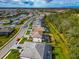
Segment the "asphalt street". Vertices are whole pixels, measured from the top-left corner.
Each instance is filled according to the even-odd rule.
[[[27,21],[23,24],[18,32],[18,33],[15,37],[11,38],[12,41],[8,43],[5,47],[0,50],[0,59],[7,54],[7,53],[14,44],[16,44],[16,40],[17,38],[21,38],[24,34],[26,30],[26,29],[31,22],[33,21],[33,17],[32,17],[27,20],[29,21]]]

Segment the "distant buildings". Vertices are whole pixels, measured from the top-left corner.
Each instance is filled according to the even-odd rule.
[[[4,17],[7,16],[5,17],[9,16],[13,16],[17,14],[17,9],[0,9],[0,17]]]
[[[40,43],[35,43],[29,42],[25,42],[23,45],[23,50],[20,55],[21,59],[52,59],[51,56],[52,55],[51,52],[51,46]]]

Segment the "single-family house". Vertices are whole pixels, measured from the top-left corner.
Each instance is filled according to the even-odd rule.
[[[23,45],[23,50],[20,55],[20,58],[23,59],[52,59],[51,56],[52,58],[51,50],[51,46],[49,45],[47,45],[39,43],[27,42],[26,41]]]
[[[0,35],[9,35],[13,30],[13,28],[7,27],[2,27],[4,28],[0,28]]]

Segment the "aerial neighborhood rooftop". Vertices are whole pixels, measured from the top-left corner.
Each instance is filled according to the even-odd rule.
[[[34,42],[42,42],[43,38],[42,40],[42,36],[44,29],[45,28],[41,27],[41,21],[39,20],[37,20],[33,22],[32,30],[31,37],[32,37]]]
[[[5,28],[0,28],[0,35],[7,35],[11,33],[14,29],[9,27],[3,27]]]
[[[52,55],[51,50],[52,49],[51,45],[45,44],[42,42],[46,39],[44,38],[43,40],[42,36],[43,38],[43,31],[45,31],[43,26],[42,28],[42,25],[41,20],[43,19],[39,19],[43,16],[40,16],[39,18],[33,21],[32,27],[32,31],[31,32],[28,40],[30,40],[30,36],[32,41],[33,42],[25,42],[22,47],[23,50],[22,50],[20,55],[21,59],[52,59]],[[50,40],[49,37],[48,40]],[[27,51],[28,51],[28,52],[27,53]]]
[[[4,43],[7,41],[10,42],[8,41],[12,40],[12,42],[8,44],[12,46],[8,46],[7,51],[3,53],[1,50],[0,57],[0,58],[7,59],[12,59],[10,58],[17,59],[52,59],[52,51],[51,53],[52,49],[52,46],[49,44],[51,39],[50,39],[49,35],[44,35],[46,34],[43,32],[47,31],[45,29],[46,27],[42,25],[46,25],[44,24],[44,20],[45,14],[39,14],[41,13],[35,14],[37,13],[37,9],[36,12],[31,11],[30,13],[30,9],[28,12],[21,10],[17,10],[21,12],[19,14],[18,16],[16,11],[11,10],[11,13],[13,11],[16,15],[12,16],[8,16],[4,18],[0,18],[1,22],[0,20],[0,37],[1,35],[3,39],[4,38],[3,40],[5,40],[6,37],[7,39]],[[9,12],[10,12],[10,11],[6,10],[8,11],[5,13]],[[4,34],[6,36],[3,36]],[[2,41],[0,41],[0,42],[4,42]],[[8,39],[11,38],[10,40]],[[13,55],[16,54],[15,56]],[[5,21],[5,25],[4,23]]]
[[[21,59],[51,59],[51,46],[39,43],[27,42],[26,41],[23,45],[23,50],[20,56],[21,56]]]

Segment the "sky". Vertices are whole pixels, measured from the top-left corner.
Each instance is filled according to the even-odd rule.
[[[17,8],[18,7],[31,8],[69,8],[67,7],[72,8],[79,7],[79,0],[0,0],[0,7],[13,7]]]

